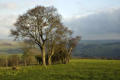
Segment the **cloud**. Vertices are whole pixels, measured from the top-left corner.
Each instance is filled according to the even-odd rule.
[[[1,15],[0,18],[0,27],[8,27],[12,26],[15,22],[17,18],[17,16],[15,15],[3,15],[5,16]]]
[[[98,40],[103,39],[101,40],[106,39],[119,39],[120,37],[120,9],[118,8],[112,8],[110,9],[106,9],[102,11],[99,11],[99,10],[95,12],[88,13],[83,15],[76,16],[69,19],[65,19],[64,22],[66,26],[67,26],[75,32],[75,35],[81,35],[82,37],[82,39],[88,40],[88,39],[92,40],[95,39],[93,40],[100,39]]]
[[[13,25],[15,22],[17,18],[17,16],[15,15],[10,15],[2,16],[1,14],[0,19],[0,39],[5,39],[9,38],[10,34],[10,28],[11,30],[14,26]]]
[[[0,9],[16,9],[17,5],[18,4],[14,3],[10,2],[12,3],[0,3]]]
[[[74,31],[74,35],[81,35],[82,37],[82,39],[87,40],[97,40],[95,39],[99,40],[112,39],[119,39],[120,37],[120,9],[118,8],[110,8],[112,9],[99,10],[95,12],[90,12],[85,14],[79,15],[77,15],[68,19],[67,18],[63,20],[64,24],[68,27]],[[8,14],[6,15],[0,15],[0,39],[4,39],[9,37],[10,33],[10,29],[14,28],[13,27],[13,25],[16,20],[18,16],[16,15]]]

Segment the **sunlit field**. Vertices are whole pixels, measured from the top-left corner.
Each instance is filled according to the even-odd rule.
[[[19,79],[26,80],[35,80],[33,79],[38,80],[71,80],[69,79],[76,80],[119,80],[120,78],[120,61],[118,60],[108,60],[92,59],[73,59],[69,62],[71,63],[65,64],[60,64],[52,65],[45,67],[37,65],[29,66],[18,66],[18,69],[16,70],[12,70],[11,67],[0,67],[0,77],[1,81],[3,79],[9,80],[9,79],[11,80],[16,79],[17,81],[17,79],[21,80]]]

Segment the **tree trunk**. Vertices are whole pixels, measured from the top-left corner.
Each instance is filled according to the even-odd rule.
[[[72,50],[72,46],[69,50],[68,54],[71,55]]]
[[[52,50],[49,56],[48,57],[48,65],[51,65],[52,64],[52,60],[51,59],[54,53],[54,48],[52,48]]]
[[[48,59],[48,65],[51,65],[51,56],[49,56]]]
[[[42,49],[42,65],[46,66],[46,57],[45,50],[45,46],[43,46]]]
[[[71,55],[72,51],[72,47],[71,47],[68,52],[68,57],[66,59],[66,63],[70,63],[69,62]]]
[[[8,61],[7,57],[5,59],[6,63],[5,64],[7,68],[8,65]]]
[[[25,59],[24,62],[24,66],[28,65],[27,64]]]

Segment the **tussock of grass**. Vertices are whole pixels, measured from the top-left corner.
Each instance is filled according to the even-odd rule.
[[[79,80],[119,80],[120,78],[120,61],[118,60],[105,60],[89,59],[74,59],[72,60],[71,60],[69,64],[60,64],[47,66],[47,68],[45,68],[42,66],[37,65],[35,66],[25,66],[27,67],[22,66],[18,67],[21,69],[17,70],[13,70],[9,67],[6,68],[2,67],[0,69],[0,79],[9,79],[13,80],[13,79],[34,80],[38,79],[39,80],[43,79],[46,80],[67,80],[71,79],[74,80],[72,79]]]

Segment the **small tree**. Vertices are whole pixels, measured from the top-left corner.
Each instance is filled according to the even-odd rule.
[[[67,45],[67,52],[68,50],[66,61],[68,63],[71,56],[72,50],[76,47],[80,40],[80,36],[75,36],[77,37],[73,37],[68,40]]]
[[[55,50],[54,55],[52,57],[52,62],[55,63],[61,63],[65,64],[68,63],[71,57],[71,54],[74,47],[76,47],[76,46],[78,43],[80,39],[80,37],[76,36],[78,37],[72,37],[74,38],[70,37],[72,38],[69,37],[69,39],[61,40],[59,40],[61,41],[57,43],[54,50]]]
[[[49,39],[47,43],[48,57],[48,64],[51,64],[52,59],[51,61],[51,59],[54,54],[56,53],[54,52],[58,50],[55,49],[58,48],[58,45],[62,46],[60,45],[64,40],[65,42],[68,38],[69,37],[71,36],[72,32],[72,31],[68,29],[68,28],[63,26],[62,24],[60,28],[59,26],[57,30],[56,28],[56,32],[51,32],[49,36],[48,35]],[[63,48],[63,47],[64,46],[60,47]],[[61,50],[60,48],[59,50]]]

